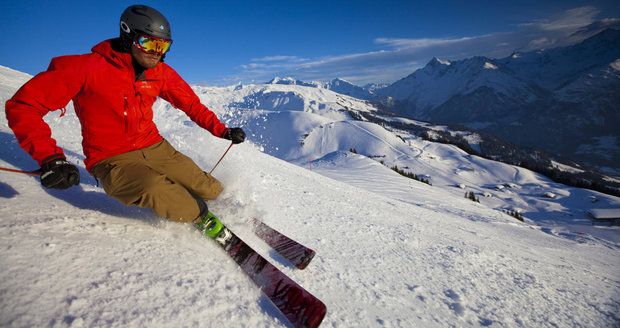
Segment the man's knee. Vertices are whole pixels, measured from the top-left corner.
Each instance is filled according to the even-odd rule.
[[[184,188],[176,184],[171,183],[167,184],[157,184],[149,186],[140,198],[138,206],[151,208],[160,216],[165,217],[173,221],[182,222],[190,222],[198,217],[202,210],[201,204]]]
[[[222,183],[218,180],[214,178],[213,178],[210,185],[208,193],[209,193],[209,197],[206,197],[206,199],[216,199],[222,192],[224,188],[223,187]]]
[[[205,174],[201,177],[200,181],[196,181],[197,183],[193,186],[192,191],[200,197],[204,199],[211,200],[215,199],[221,194],[224,189],[222,183],[207,173],[203,173]]]

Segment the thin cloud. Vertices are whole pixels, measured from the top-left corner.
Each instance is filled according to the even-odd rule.
[[[264,82],[276,76],[291,76],[304,80],[330,80],[339,76],[360,85],[372,82],[393,82],[412,73],[434,57],[452,60],[462,59],[478,55],[494,58],[506,57],[515,51],[525,51],[562,46],[580,41],[607,27],[620,25],[620,19],[614,18],[596,19],[600,12],[596,7],[586,6],[568,10],[547,19],[527,22],[517,25],[514,31],[474,36],[463,36],[439,38],[419,38],[413,39],[384,37],[373,40],[374,44],[385,48],[381,50],[334,56],[327,56],[307,59],[299,56],[277,55],[251,59],[251,63],[238,66],[240,73],[226,80]]]
[[[293,63],[306,61],[307,59],[302,58],[295,56],[277,55],[275,56],[268,56],[260,58],[255,58],[251,59],[251,61],[256,62],[293,62]]]
[[[463,42],[476,38],[474,37],[465,37],[461,38],[438,38],[407,39],[399,38],[378,38],[374,40],[375,44],[386,45],[392,47],[396,49],[419,48],[424,48],[436,46],[440,46],[462,42]]]
[[[248,64],[240,65],[240,68],[247,70],[253,70],[267,67],[268,65],[257,63],[250,63]]]
[[[563,14],[555,18],[548,23],[544,23],[540,24],[540,28],[544,30],[554,31],[559,30],[576,29],[592,23],[600,12],[597,8],[590,6],[586,6],[565,11]]]

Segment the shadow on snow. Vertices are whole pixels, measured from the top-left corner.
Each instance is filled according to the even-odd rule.
[[[101,189],[94,191],[88,191],[83,188],[83,185],[88,185],[94,187],[98,184],[95,179],[83,166],[78,166],[80,173],[81,184],[64,190],[42,188],[50,195],[80,209],[91,210],[118,217],[141,219],[149,219],[153,217],[152,211],[135,207],[126,206],[105,194]],[[35,170],[39,165],[25,152],[21,148],[13,135],[5,132],[0,132],[0,160],[1,160],[21,170]],[[20,195],[13,187],[4,182],[0,181],[0,197],[10,198]],[[83,160],[84,156],[77,153],[65,150],[66,155],[79,158]],[[40,183],[37,177],[32,177],[32,183]],[[3,172],[0,174],[19,174],[17,173]]]

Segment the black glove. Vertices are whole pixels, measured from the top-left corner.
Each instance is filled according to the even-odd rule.
[[[228,128],[225,132],[223,137],[226,139],[231,140],[233,144],[237,144],[242,143],[245,139],[246,135],[242,128]]]
[[[80,181],[79,171],[75,166],[66,161],[66,158],[62,155],[54,155],[49,157],[43,161],[41,169],[41,183],[45,188],[66,189],[74,185],[78,185]]]

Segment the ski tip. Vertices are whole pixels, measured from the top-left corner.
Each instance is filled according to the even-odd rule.
[[[301,258],[299,262],[295,265],[298,269],[302,270],[306,268],[310,263],[314,257],[316,253],[312,250],[310,248],[309,251],[305,256]]]

